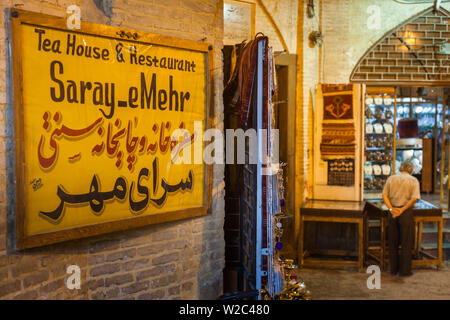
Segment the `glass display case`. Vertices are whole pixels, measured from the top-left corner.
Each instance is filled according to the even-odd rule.
[[[436,133],[435,130],[436,123],[437,101],[429,99],[413,97],[414,98],[403,97],[399,97],[397,101],[397,110],[396,125],[398,125],[398,121],[404,119],[408,119],[413,118],[418,119],[419,134],[419,138],[434,138]]]
[[[412,148],[405,145],[400,146],[401,150],[397,150],[396,161],[396,173],[402,161],[414,154],[410,160],[416,163],[416,171],[415,175],[420,179],[422,192],[432,192],[439,190],[442,170],[441,166],[443,121],[445,109],[443,105],[443,88],[435,87],[398,87],[396,122],[403,119],[417,119],[418,133],[417,138],[422,140],[422,144],[416,146]],[[420,155],[424,153],[428,154],[424,160]],[[396,139],[398,142],[401,137],[397,133]],[[418,171],[419,167],[425,168],[419,172]]]
[[[387,178],[393,174],[395,147],[395,120],[396,96],[394,88],[381,88],[367,87],[366,91],[364,111],[365,109],[365,147],[364,178],[364,199],[377,199],[381,198],[381,193]]]
[[[401,139],[396,139],[396,157],[395,174],[399,173],[399,168],[402,162],[407,160],[411,162],[414,167],[412,175],[416,177],[421,183],[422,179],[423,155],[423,140],[418,138],[405,138]]]
[[[450,88],[434,87],[401,86],[397,87],[371,87],[367,86],[364,98],[365,127],[364,132],[365,137],[364,182],[363,190],[365,199],[380,199],[384,183],[390,175],[397,173],[402,162],[409,159],[414,165],[413,175],[417,177],[421,184],[421,192],[432,193],[440,191],[442,202],[450,202],[449,192],[450,144],[450,117],[449,98]]]
[[[411,116],[411,102],[410,98],[406,98],[401,97],[397,98],[396,123],[395,122],[397,128],[398,126],[398,121],[404,119],[410,118]]]
[[[413,117],[418,119],[419,133],[419,138],[434,138],[435,134],[436,114],[436,102],[429,102],[427,103],[418,103],[414,104],[413,109],[414,107]]]

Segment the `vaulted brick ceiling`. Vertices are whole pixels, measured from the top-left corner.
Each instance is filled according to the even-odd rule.
[[[450,47],[450,17],[449,12],[441,8],[436,13],[431,7],[408,20],[387,33],[364,54],[354,69],[349,80],[353,82],[375,83],[415,82],[441,84],[450,84],[450,54],[441,53],[442,44],[448,42]]]

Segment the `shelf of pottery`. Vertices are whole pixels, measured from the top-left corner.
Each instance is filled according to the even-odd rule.
[[[393,173],[394,163],[394,133],[395,97],[393,93],[380,93],[373,95],[368,92],[365,97],[365,144],[364,185],[364,196],[366,199],[375,198],[381,198],[381,193],[384,185],[387,179]]]

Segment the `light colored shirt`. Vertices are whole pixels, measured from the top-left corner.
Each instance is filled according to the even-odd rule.
[[[409,174],[405,173],[399,173],[388,178],[384,187],[383,191],[383,195],[387,195],[393,207],[403,207],[407,202],[413,198],[420,199],[420,185],[418,179]]]

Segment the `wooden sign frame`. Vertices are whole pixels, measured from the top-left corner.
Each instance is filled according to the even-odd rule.
[[[204,164],[204,193],[203,206],[199,207],[132,217],[118,220],[82,226],[61,230],[25,236],[25,188],[26,184],[25,177],[24,134],[24,109],[22,57],[23,53],[20,38],[20,29],[22,24],[30,25],[83,35],[93,36],[141,44],[150,44],[204,53],[205,57],[206,91],[205,129],[211,128],[214,111],[213,78],[213,46],[209,43],[171,37],[104,25],[82,22],[80,29],[69,30],[66,25],[66,18],[58,17],[12,8],[9,11],[11,31],[11,40],[12,52],[11,57],[13,82],[15,146],[16,201],[16,246],[18,250],[97,235],[130,229],[148,225],[173,221],[212,214],[212,185],[213,165]]]

